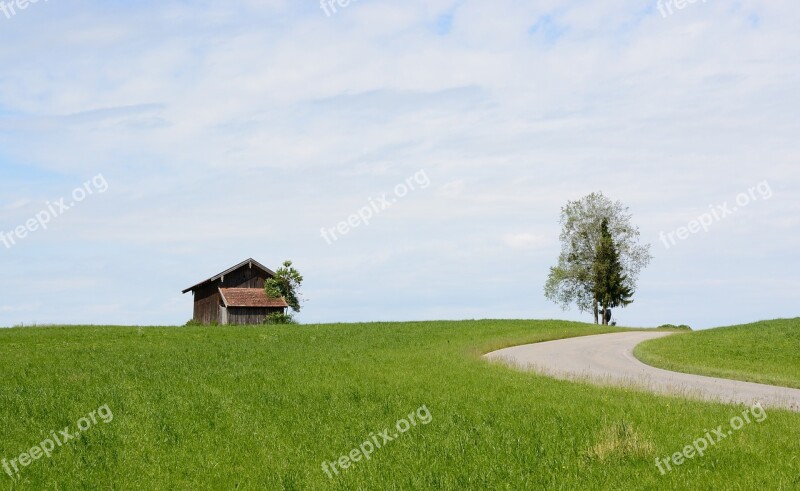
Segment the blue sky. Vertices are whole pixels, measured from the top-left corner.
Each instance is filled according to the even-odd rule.
[[[316,1],[166,2],[103,1],[38,2],[8,18],[0,12],[0,232],[9,233],[100,174],[106,185],[9,248],[0,243],[3,286],[0,302],[0,326],[35,323],[183,324],[191,315],[192,299],[179,291],[250,256],[274,268],[290,258],[306,277],[303,322],[487,318],[590,318],[574,310],[565,312],[543,298],[542,286],[558,255],[559,209],[567,201],[598,190],[628,205],[655,259],[641,277],[634,305],[616,313],[621,324],[645,326],[682,322],[699,328],[799,315],[800,123],[800,6],[787,0],[693,3],[664,17],[655,2],[405,1],[355,0],[328,16]],[[428,181],[330,244],[320,234],[421,172]],[[747,205],[667,248],[659,239],[752,188]],[[754,189],[767,182],[770,198]]]

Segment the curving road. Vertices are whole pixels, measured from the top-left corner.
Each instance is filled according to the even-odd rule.
[[[579,337],[506,348],[483,355],[487,359],[505,362],[526,369],[531,369],[558,378],[571,380],[584,379],[606,384],[641,387],[657,393],[682,395],[688,397],[734,403],[751,404],[758,401],[765,407],[784,408],[800,412],[800,389],[796,389],[696,375],[673,372],[649,366],[636,359],[633,354],[634,347],[644,341],[674,334],[670,332],[624,332]]]

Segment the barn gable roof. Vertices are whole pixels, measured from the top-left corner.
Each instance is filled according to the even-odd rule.
[[[255,267],[266,273],[271,277],[275,276],[275,272],[266,267],[260,263],[249,257],[248,259],[216,275],[182,291],[183,294],[195,290],[199,287],[208,283],[213,282],[241,268],[246,266],[251,268]]]
[[[283,297],[275,298],[268,297],[263,289],[257,288],[219,288],[223,302],[226,307],[255,307],[259,308],[270,307],[288,307],[288,305]]]

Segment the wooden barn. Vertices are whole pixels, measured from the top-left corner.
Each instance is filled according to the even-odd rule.
[[[235,324],[239,325],[252,324],[261,324],[269,313],[284,312],[288,306],[283,298],[268,298],[264,290],[265,281],[275,276],[274,272],[251,258],[185,290],[181,293],[192,292],[194,297],[194,309],[193,320],[203,324],[218,324],[222,325]]]

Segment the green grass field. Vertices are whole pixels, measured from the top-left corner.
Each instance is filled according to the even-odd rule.
[[[714,329],[667,337],[640,344],[635,350],[635,355],[642,361],[651,365],[675,371],[791,387],[800,388],[800,318],[760,322],[747,325]]]
[[[0,458],[14,459],[64,427],[75,427],[82,418],[106,404],[114,419],[105,424],[99,414],[83,435],[22,468],[17,482],[0,473],[0,489],[695,489],[800,489],[799,414],[775,410],[761,423],[753,422],[707,451],[662,476],[653,461],[674,454],[710,429],[727,423],[744,408],[555,380],[482,361],[480,354],[511,345],[597,333],[596,326],[558,321],[466,321],[462,322],[391,323],[259,327],[173,328],[71,327],[0,330]],[[429,413],[428,425],[421,423],[329,479],[321,463],[338,459],[424,405]]]

